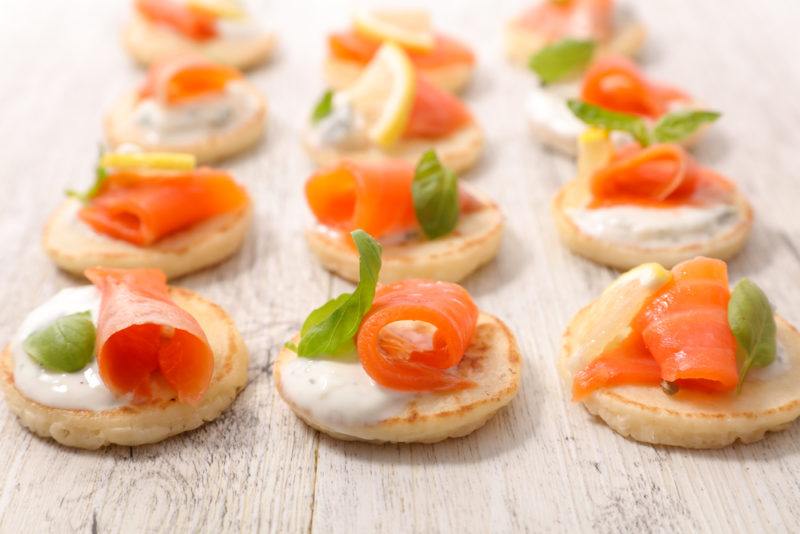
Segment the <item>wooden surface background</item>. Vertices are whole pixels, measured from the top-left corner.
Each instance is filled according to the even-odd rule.
[[[788,531],[800,529],[800,425],[756,443],[703,452],[647,446],[623,439],[568,400],[553,368],[562,330],[570,316],[611,281],[615,273],[571,255],[559,244],[548,211],[549,198],[574,171],[573,162],[543,150],[528,134],[522,103],[534,79],[504,62],[501,43],[502,23],[527,2],[490,0],[430,2],[439,26],[478,46],[478,70],[466,97],[487,132],[488,146],[481,164],[465,178],[495,196],[508,216],[508,231],[498,259],[465,282],[480,306],[505,319],[517,335],[526,362],[520,394],[512,404],[473,436],[429,446],[378,446],[338,442],[307,429],[275,394],[271,377],[271,359],[312,307],[349,286],[320,269],[306,248],[301,232],[310,219],[300,188],[312,168],[299,143],[300,130],[323,86],[320,69],[325,31],[345,25],[352,5],[342,1],[265,1],[258,9],[280,36],[280,50],[274,62],[251,76],[271,102],[268,135],[259,148],[226,164],[249,188],[256,204],[255,224],[242,253],[220,266],[179,281],[219,302],[233,315],[251,351],[250,383],[230,409],[214,423],[157,445],[90,452],[71,450],[30,435],[0,403],[0,531],[141,532],[145,531],[382,532],[640,531]],[[725,115],[697,152],[700,159],[736,180],[751,198],[758,215],[751,243],[731,265],[733,278],[747,274],[763,286],[782,315],[800,324],[800,152],[799,3],[793,0],[649,0],[634,7],[652,31],[643,60],[651,75],[679,83]],[[118,32],[127,15],[127,3],[95,0],[46,1],[0,0],[0,176],[3,184],[0,199],[0,339],[8,340],[26,312],[60,288],[80,283],[55,269],[39,248],[39,235],[46,216],[61,201],[63,189],[89,183],[105,109],[143,77],[118,46]]]

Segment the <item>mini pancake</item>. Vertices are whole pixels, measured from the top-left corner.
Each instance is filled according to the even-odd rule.
[[[465,189],[483,205],[479,210],[460,216],[459,223],[451,234],[432,240],[421,237],[399,244],[384,244],[380,281],[386,283],[409,278],[422,278],[452,282],[461,280],[495,257],[501,242],[504,226],[504,218],[497,205],[487,197],[462,183],[460,187]],[[357,282],[359,278],[359,257],[356,249],[349,246],[338,233],[319,225],[306,230],[306,237],[312,251],[319,259],[325,268],[350,281]]]
[[[519,385],[522,362],[515,339],[504,323],[490,315],[481,312],[471,345],[467,349],[459,367],[466,377],[476,383],[476,387],[450,393],[421,393],[411,399],[400,414],[369,425],[344,426],[321,420],[308,410],[297,405],[287,396],[282,384],[281,371],[288,363],[299,356],[285,346],[279,354],[274,366],[273,375],[278,392],[298,417],[310,426],[337,439],[365,441],[377,443],[391,442],[410,443],[432,443],[469,434],[482,426],[500,409],[511,401],[516,394]],[[296,335],[295,342],[300,340]]]
[[[636,56],[643,45],[647,35],[646,29],[644,25],[635,21],[632,17],[622,14],[616,22],[614,35],[610,41],[598,47],[597,54],[611,53],[631,57]],[[512,63],[522,66],[527,66],[530,56],[541,49],[549,43],[540,36],[528,29],[520,27],[513,19],[505,28],[505,46],[507,55]]]
[[[187,289],[171,288],[170,295],[179,306],[186,310],[199,322],[207,337],[214,355],[214,369],[210,385],[203,399],[196,408],[173,399],[160,399],[103,411],[65,409],[49,407],[28,399],[16,387],[13,374],[14,364],[10,345],[5,348],[0,359],[0,382],[10,410],[18,416],[22,424],[41,437],[51,438],[66,446],[88,449],[96,449],[111,444],[132,446],[158,442],[170,437],[196,428],[215,419],[230,406],[247,381],[248,352],[231,318],[219,307]]]
[[[470,80],[475,66],[468,62],[464,62],[433,68],[420,68],[420,72],[435,85],[450,92],[461,92]],[[336,90],[344,89],[352,85],[359,76],[363,70],[364,66],[358,62],[345,60],[333,57],[327,57],[324,64],[324,72],[326,81],[330,87]]]
[[[85,269],[99,265],[120,268],[149,267],[161,269],[170,279],[217,263],[232,255],[240,248],[251,222],[252,210],[250,204],[242,211],[224,214],[202,222],[188,229],[169,236],[148,247],[141,247],[97,233],[76,216],[82,204],[75,199],[66,199],[54,212],[45,227],[43,237],[43,245],[47,253],[59,267],[81,277]]]
[[[274,34],[266,33],[251,37],[219,38],[198,42],[160,25],[152,23],[137,13],[133,13],[130,21],[122,33],[123,44],[134,60],[140,64],[148,66],[157,61],[180,54],[192,52],[199,53],[215,61],[245,70],[255,67],[267,61],[274,51],[276,40]]]
[[[800,414],[800,332],[781,317],[776,316],[778,345],[787,359],[786,374],[766,380],[747,379],[740,395],[706,395],[699,393],[682,392],[675,396],[666,395],[660,387],[631,385],[605,388],[592,393],[582,401],[589,412],[599,417],[621,435],[648,443],[693,448],[717,448],[727,446],[738,440],[748,443],[762,439],[766,432],[786,429]],[[571,389],[577,351],[587,342],[576,334],[587,331],[583,323],[591,314],[592,303],[577,314],[566,329],[558,367],[567,391]]]
[[[557,194],[551,203],[551,209],[560,238],[570,250],[595,262],[622,270],[626,270],[646,262],[655,262],[669,268],[682,261],[697,256],[707,256],[725,260],[731,258],[742,249],[750,233],[753,221],[753,212],[751,206],[738,189],[734,193],[733,203],[738,214],[738,222],[704,241],[681,245],[657,247],[645,247],[608,241],[588,234],[578,227],[568,213],[569,209],[582,207],[585,193],[576,179],[565,185]]]
[[[334,165],[343,160],[358,162],[372,162],[390,159],[403,159],[415,165],[424,153],[430,149],[435,150],[442,164],[456,173],[460,173],[470,168],[475,164],[482,152],[484,141],[483,130],[474,122],[440,139],[401,139],[390,150],[373,145],[366,148],[342,149],[335,147],[321,146],[317,141],[312,129],[308,129],[304,136],[305,147],[316,164],[321,167]]]
[[[135,144],[144,151],[180,152],[194,154],[199,163],[213,162],[241,152],[257,143],[263,133],[267,117],[267,105],[263,94],[250,83],[243,81],[238,81],[250,96],[258,103],[253,113],[236,127],[225,129],[198,141],[186,143],[153,143],[148,140],[147,132],[136,124],[133,118],[139,99],[138,93],[134,92],[124,97],[115,104],[105,119],[105,130],[108,143],[112,148],[128,143]]]

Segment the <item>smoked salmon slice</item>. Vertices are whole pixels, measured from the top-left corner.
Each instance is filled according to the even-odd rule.
[[[590,181],[590,188],[593,198],[590,207],[596,207],[620,204],[636,204],[654,207],[670,207],[683,204],[701,204],[727,199],[733,191],[733,185],[725,178],[710,170],[697,165],[681,146],[673,144],[657,144],[643,148],[635,144],[631,144],[617,151],[607,166],[594,173]]]
[[[478,309],[466,290],[457,284],[416,279],[410,279],[378,287],[372,306],[363,319],[357,335],[357,350],[362,365],[369,376],[379,384],[392,389],[408,391],[450,391],[471,387],[473,383],[459,375],[453,368],[458,365],[471,341],[477,325]],[[436,329],[430,339],[422,343],[422,335],[406,336],[384,328],[399,321],[420,321],[432,325]]]
[[[417,77],[415,97],[403,137],[407,138],[417,138],[434,139],[446,136],[458,130],[472,121],[472,117],[468,109],[458,98],[434,85],[421,75]]]
[[[411,164],[400,160],[377,163],[358,163],[346,161],[335,166],[317,171],[308,180],[305,187],[306,198],[312,212],[319,223],[346,233],[360,228],[377,239],[393,233],[413,230],[418,227],[412,192],[415,169]],[[481,202],[460,188],[460,213],[467,213],[480,209]]]
[[[470,49],[456,40],[437,33],[434,38],[434,46],[432,50],[424,51],[405,49],[411,61],[416,67],[426,69],[441,67],[451,65],[455,63],[474,63],[475,59]],[[329,51],[333,57],[343,60],[355,62],[365,65],[370,62],[375,54],[382,45],[382,41],[366,38],[354,30],[330,34],[328,38]]]
[[[669,382],[692,380],[705,389],[728,391],[734,390],[738,382],[738,373],[736,359],[736,343],[728,322],[727,307],[730,296],[726,263],[720,260],[700,257],[676,265],[672,270],[673,278],[650,303],[645,306],[634,322],[635,330],[640,331],[646,346],[660,366],[662,378]]]
[[[145,402],[152,397],[152,384],[160,375],[175,392],[180,402],[197,405],[208,388],[214,368],[214,357],[204,332],[194,317],[174,303],[170,297],[164,273],[156,269],[116,269],[94,268],[86,270],[85,275],[100,290],[101,298],[96,337],[97,357],[100,375],[106,385],[115,393],[121,395],[132,394],[135,402]]]
[[[192,39],[200,41],[211,39],[217,36],[216,17],[208,12],[185,4],[176,0],[136,0],[136,8],[144,17],[153,22],[167,26]]]
[[[728,323],[727,308],[730,297],[726,264],[721,260],[699,257],[676,265],[672,270],[672,279],[644,305],[631,325],[631,333],[619,344],[607,349],[584,369],[576,374],[573,381],[573,398],[578,400],[603,387],[634,384],[655,385],[663,381],[674,383],[680,388],[708,392],[725,392],[734,390],[738,382],[736,355],[736,342]]]
[[[106,181],[100,193],[78,212],[79,218],[100,233],[141,246],[151,245],[163,238],[215,216],[240,210],[249,202],[246,192],[227,173],[207,168],[201,168],[192,172],[182,174],[140,175],[128,172],[113,174]]]
[[[593,62],[585,74],[582,82],[581,97],[586,102],[614,111],[638,115],[652,119],[657,119],[668,112],[673,103],[690,100],[688,95],[676,88],[651,82],[644,77],[632,61],[624,57],[604,56]]]
[[[600,41],[607,41],[611,36],[614,4],[613,0],[569,0],[561,1],[543,0],[525,12],[517,20],[517,24],[521,27],[534,32],[548,44],[564,38],[589,39]]]
[[[183,103],[214,94],[223,92],[228,83],[243,78],[241,72],[234,68],[214,63],[200,56],[191,55],[172,59],[154,64],[149,70],[146,81],[139,91],[139,97],[144,98],[154,97],[161,102],[170,105]]]

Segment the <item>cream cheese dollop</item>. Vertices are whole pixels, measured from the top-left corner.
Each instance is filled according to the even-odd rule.
[[[47,370],[34,361],[22,348],[23,341],[33,332],[47,326],[60,317],[75,313],[89,311],[93,322],[97,324],[101,297],[99,291],[92,285],[64,289],[55,294],[52,298],[29,313],[22,323],[13,339],[11,346],[14,365],[14,381],[17,389],[27,398],[43,405],[55,408],[99,411],[112,409],[129,404],[130,399],[116,395],[110,391],[100,377],[96,357],[86,368],[74,373],[65,373]]]

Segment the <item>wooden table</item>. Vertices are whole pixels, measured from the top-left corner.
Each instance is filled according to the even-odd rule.
[[[574,172],[573,162],[543,150],[531,137],[521,110],[534,78],[507,65],[502,54],[500,27],[526,2],[486,0],[435,2],[435,16],[441,26],[481,46],[475,81],[465,96],[488,133],[486,157],[466,179],[494,195],[508,216],[508,231],[498,259],[465,282],[480,306],[504,318],[516,333],[526,362],[520,393],[513,403],[473,436],[429,446],[379,446],[339,442],[310,430],[296,419],[274,392],[270,362],[312,307],[349,286],[322,270],[306,248],[301,231],[310,220],[300,187],[313,167],[298,143],[300,130],[323,86],[320,69],[325,31],[346,25],[351,6],[329,0],[286,2],[272,0],[260,8],[279,33],[282,47],[274,62],[252,76],[271,101],[268,135],[258,149],[229,162],[229,168],[249,187],[256,204],[255,225],[242,252],[221,266],[179,281],[219,302],[232,313],[251,351],[250,383],[227,413],[201,429],[150,447],[111,447],[98,452],[75,451],[32,436],[0,402],[0,531],[212,531],[326,532],[695,531],[787,531],[800,529],[800,425],[751,445],[737,445],[718,451],[692,451],[643,445],[621,438],[568,400],[554,367],[562,330],[571,315],[606,286],[616,274],[572,255],[559,244],[548,210],[549,198]],[[750,244],[731,265],[733,278],[748,274],[766,289],[780,313],[800,324],[800,132],[799,3],[791,1],[648,0],[635,6],[652,31],[644,59],[651,75],[679,83],[725,114],[697,152],[699,159],[737,180],[754,204],[758,218]],[[4,0],[0,9],[0,48],[3,58],[0,98],[1,200],[0,339],[9,339],[24,314],[58,289],[80,283],[55,269],[37,243],[45,217],[62,199],[63,189],[89,184],[104,110],[142,77],[118,46],[118,31],[127,15],[126,2]]]

